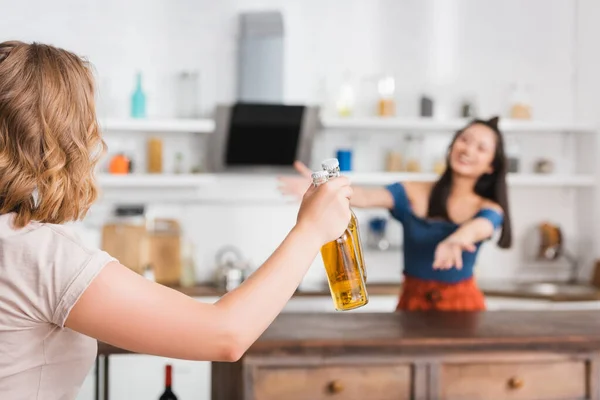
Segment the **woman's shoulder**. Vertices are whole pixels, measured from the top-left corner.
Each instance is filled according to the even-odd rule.
[[[30,255],[33,259],[51,262],[53,258],[58,258],[62,256],[67,256],[62,261],[86,259],[102,250],[85,244],[75,230],[73,226],[62,225],[33,221],[18,229],[14,224],[14,215],[0,215],[0,239],[3,239],[2,247],[4,251],[12,253],[19,253],[25,255]]]
[[[490,210],[502,215],[504,214],[504,211],[502,207],[497,203],[489,199],[483,198],[481,200],[481,206],[479,211],[488,210]]]

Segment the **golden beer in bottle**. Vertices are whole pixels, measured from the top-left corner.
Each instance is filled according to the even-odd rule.
[[[367,274],[363,255],[362,244],[360,236],[358,220],[354,212],[351,209],[351,220],[348,227],[352,237],[356,254],[362,273],[365,283],[367,279]],[[331,158],[323,161],[321,164],[323,170],[328,172],[328,178],[330,179],[341,176],[339,165],[339,161],[335,158]]]
[[[346,231],[337,239],[322,246],[321,250],[321,254],[326,272],[331,295],[336,309],[342,311],[354,309],[368,304],[368,296],[364,279],[350,230],[346,228]],[[328,181],[328,171],[318,171],[312,174],[313,184],[317,186]]]

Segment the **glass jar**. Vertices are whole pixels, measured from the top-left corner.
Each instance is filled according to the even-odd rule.
[[[422,171],[421,162],[421,150],[420,141],[416,138],[410,135],[406,137],[405,150],[405,157],[404,157],[406,161],[405,166],[406,171],[409,172],[417,173]]]
[[[200,84],[199,79],[199,72],[195,71],[184,71],[178,74],[176,84],[176,115],[180,118],[196,118],[200,116],[199,103],[199,88]]]
[[[378,92],[379,96],[378,107],[378,116],[383,117],[387,117],[394,116],[396,112],[395,103],[395,78],[390,75],[381,78],[378,82]]]

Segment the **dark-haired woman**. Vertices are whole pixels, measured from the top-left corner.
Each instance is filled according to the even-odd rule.
[[[397,306],[397,310],[422,310],[473,311],[486,310],[484,296],[478,288],[473,275],[476,258],[482,243],[491,237],[496,230],[501,230],[498,246],[507,249],[511,244],[511,227],[509,213],[506,178],[506,161],[502,134],[498,128],[498,117],[487,120],[475,120],[456,133],[448,149],[447,169],[435,183],[415,182],[398,182],[383,188],[367,188],[355,187],[350,205],[361,208],[387,208],[402,225],[404,234],[404,279],[402,292]],[[303,177],[280,177],[282,193],[299,195],[305,191],[310,170],[299,162],[296,167]]]

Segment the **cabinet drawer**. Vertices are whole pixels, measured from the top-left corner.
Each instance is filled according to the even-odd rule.
[[[411,370],[409,366],[399,365],[367,366],[330,366],[324,367],[260,368],[254,372],[253,399],[258,400],[312,400],[333,399],[356,400],[392,400],[410,399],[411,377]]]
[[[498,399],[517,400],[570,399],[585,398],[587,389],[586,364],[582,361],[566,361],[564,362],[482,363],[474,364],[448,364],[443,366],[441,372],[441,390],[443,400]]]

